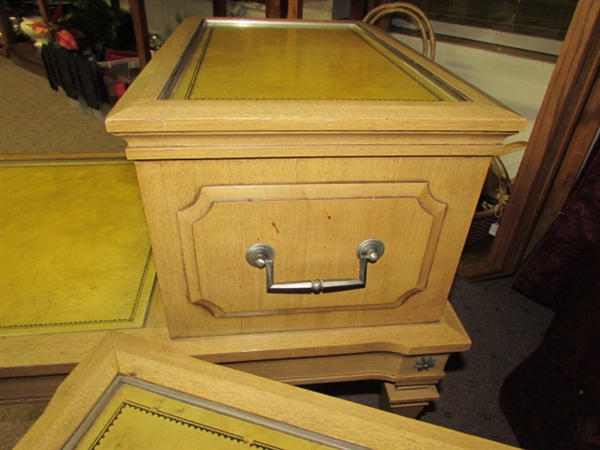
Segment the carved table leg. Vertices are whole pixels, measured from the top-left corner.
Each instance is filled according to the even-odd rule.
[[[380,398],[380,409],[395,413],[407,417],[416,418],[429,403],[427,402],[439,399],[439,394],[435,385],[427,385],[399,386],[392,383],[384,382],[382,386],[382,390]]]

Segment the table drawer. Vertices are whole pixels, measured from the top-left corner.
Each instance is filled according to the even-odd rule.
[[[136,164],[168,325],[172,337],[190,337],[195,336],[430,322],[439,320],[445,308],[448,294],[477,198],[472,187],[481,183],[481,169],[490,162],[482,158],[416,157],[392,158],[301,158],[177,161],[141,161]],[[356,251],[375,239],[381,253],[375,262],[361,260]],[[257,247],[272,249],[270,289],[267,284],[268,258],[249,250]],[[457,185],[456,171],[469,175]],[[324,292],[316,294],[311,287],[322,285]]]
[[[447,205],[431,197],[427,182],[399,182],[395,183],[331,183],[305,184],[204,186],[193,204],[177,213],[190,302],[207,307],[217,317],[225,317],[381,308],[397,308],[409,297],[425,288]]]

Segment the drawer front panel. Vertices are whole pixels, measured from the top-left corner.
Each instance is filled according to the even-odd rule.
[[[228,317],[352,309],[391,308],[400,306],[405,299],[425,288],[447,205],[432,198],[426,182],[398,182],[394,183],[319,183],[315,184],[204,186],[194,202],[177,213],[190,302],[206,307],[216,317]],[[338,292],[314,293],[267,293],[266,270],[252,266],[246,259],[246,251],[255,244],[266,244],[274,250],[273,268],[275,283],[309,280],[358,280],[360,261],[356,248],[367,239],[378,239],[386,246],[383,255],[374,263],[368,263],[365,287]]]
[[[140,162],[136,164],[169,330],[172,337],[184,337],[429,322],[437,321],[443,314],[451,284],[489,161],[485,158],[439,157],[357,158],[330,158],[175,161]],[[357,278],[359,270],[356,247],[366,239],[380,239],[385,245],[385,252],[378,261],[367,265],[366,288],[325,294],[266,294],[266,270],[253,267],[246,262],[246,251],[256,244],[267,244],[275,250],[274,277],[276,283],[304,280]],[[380,290],[371,295],[365,294],[376,287]]]

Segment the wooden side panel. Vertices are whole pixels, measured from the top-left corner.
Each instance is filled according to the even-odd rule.
[[[419,370],[419,363],[423,357],[408,356],[387,352],[371,352],[341,355],[316,356],[311,358],[280,359],[229,363],[224,364],[228,367],[248,373],[267,378],[298,385],[331,382],[338,382],[369,379],[374,380],[383,380],[407,386],[434,384],[445,377],[444,367],[449,356],[448,354],[435,355],[435,364],[427,370]]]

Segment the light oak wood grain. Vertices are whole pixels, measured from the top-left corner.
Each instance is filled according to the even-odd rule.
[[[487,158],[405,158],[256,159],[176,161],[142,161],[136,163],[169,328],[174,337],[215,334],[262,332],[281,330],[436,321],[442,314],[475,205],[488,162]],[[226,203],[231,212],[221,218],[221,224],[213,225],[214,233],[203,232],[190,239],[191,230],[183,234],[178,217],[197,202],[204,186],[256,186],[275,189],[283,182],[299,185],[318,182],[326,185],[362,183],[364,192],[368,192],[368,186],[391,182],[398,186],[406,186],[427,180],[427,193],[433,203],[447,205],[441,229],[436,231],[408,210],[394,212],[387,205],[378,216],[372,210],[368,218],[361,210],[360,202],[346,210],[339,228],[332,227],[330,231],[338,240],[348,236],[348,230],[360,230],[362,226],[376,233],[378,224],[384,224],[388,238],[388,254],[370,268],[370,277],[380,283],[386,279],[406,277],[418,281],[398,291],[392,298],[397,299],[409,290],[412,294],[397,310],[366,309],[351,311],[326,311],[322,314],[309,316],[299,311],[292,315],[217,319],[211,311],[189,302],[189,298],[197,299],[199,283],[191,281],[208,277],[228,289],[239,287],[238,273],[243,271],[254,280],[239,288],[246,290],[238,296],[243,305],[242,296],[257,298],[265,289],[265,276],[263,272],[248,265],[244,259],[245,252],[261,233],[245,237],[225,232],[234,225],[244,228],[245,212],[237,213],[232,204]],[[286,219],[266,216],[264,236],[279,236],[272,224],[294,218],[296,230],[307,229],[299,236],[289,235],[291,252],[301,261],[311,254],[316,237],[306,216],[291,210]],[[328,256],[333,260],[322,259],[337,272],[328,272],[331,278],[346,278],[357,271],[357,263],[353,255],[359,240],[343,251]],[[232,257],[239,265],[227,268],[216,261],[220,241],[226,247],[237,239],[247,239]],[[319,272],[311,272],[307,267],[303,272],[292,269],[278,272],[290,280],[320,278]],[[305,304],[314,308],[321,299],[311,294],[300,295]],[[205,270],[190,273],[201,259]],[[470,174],[468,178],[458,180],[455,173]],[[254,206],[255,202],[235,204],[241,207]],[[427,289],[417,293],[413,288],[426,285]],[[277,294],[269,294],[273,302],[278,302]],[[284,265],[294,259],[281,257]],[[245,231],[252,234],[258,231],[247,227]],[[377,236],[368,236],[363,227],[364,239]],[[415,203],[416,211],[425,211]],[[323,222],[332,222],[323,215]],[[318,252],[313,262],[321,258]],[[212,269],[213,262],[220,270]],[[210,254],[210,259],[200,256]]]
[[[82,362],[60,388],[42,416],[16,447],[20,449],[38,448],[43,449],[61,448],[89,413],[91,407],[100,400],[109,386],[118,375],[130,377],[241,411],[273,420],[278,423],[306,430],[336,439],[373,449],[430,448],[508,448],[503,445],[358,405],[331,398],[190,358],[176,351],[172,346],[130,337],[113,331],[100,344],[89,358]]]
[[[397,306],[414,293],[424,289],[444,215],[445,205],[431,198],[426,183],[339,183],[320,184],[216,186],[203,187],[196,202],[178,214],[186,272],[191,302],[206,306],[215,316],[224,317],[387,307]],[[381,240],[387,249],[376,264],[369,264],[367,288],[323,295],[266,294],[264,270],[259,276],[257,270],[243,259],[244,251],[257,243],[266,244],[276,249],[276,270],[279,281],[314,279],[357,279],[359,262],[356,251],[360,243],[372,237]],[[410,220],[413,226],[398,228],[398,220]],[[298,250],[297,242],[311,242],[302,253]],[[420,259],[422,264],[401,264]]]
[[[170,342],[184,353],[210,362],[227,363],[313,357],[377,352],[410,356],[447,353],[467,350],[472,343],[451,306],[447,304],[441,319],[432,323],[367,327],[363,326],[344,329],[329,329],[201,337],[171,340],[165,325],[131,330],[121,332],[132,336],[164,342]],[[79,363],[106,334],[106,332],[82,332],[50,334],[41,336],[10,336],[0,338],[0,347],[2,354],[0,361],[0,378],[5,378],[68,373]],[[315,365],[315,376],[318,376],[318,365]]]
[[[525,127],[524,119],[458,78],[370,25],[350,22],[243,21],[190,18],[181,25],[106,119],[107,129],[128,141],[127,157],[135,161],[156,263],[167,327],[135,331],[136,335],[172,343],[188,354],[250,372],[296,384],[374,378],[405,385],[433,385],[444,376],[443,367],[450,353],[468,348],[470,341],[446,300],[491,157],[502,152],[502,140]],[[367,238],[383,239],[387,248],[382,258],[368,267],[368,281],[364,290],[319,294],[266,294],[265,273],[246,263],[245,252],[252,244],[265,243],[276,248],[275,280],[347,279],[357,273],[356,245]],[[267,68],[280,63],[286,66],[289,81],[308,70],[321,75],[285,86],[278,71]],[[414,367],[420,357],[435,354],[440,364],[421,373]],[[256,59],[246,57],[245,46],[251,41],[260,46]],[[353,51],[349,51],[342,36],[351,36]],[[314,42],[323,42],[323,36],[329,36],[325,50]],[[245,70],[237,69],[236,48]],[[250,32],[254,38],[243,42],[239,39]],[[223,88],[223,83],[234,80],[240,83]],[[414,411],[422,402],[409,402]],[[268,39],[274,33],[282,39]]]

